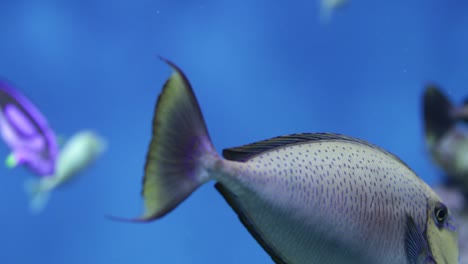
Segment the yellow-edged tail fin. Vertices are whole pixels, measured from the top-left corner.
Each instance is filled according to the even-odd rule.
[[[130,221],[148,221],[162,217],[172,210],[202,184],[209,180],[209,175],[202,164],[202,160],[208,156],[217,156],[209,137],[201,111],[190,84],[181,70],[171,62],[161,58],[173,69],[173,73],[166,82],[161,93],[158,98],[154,113],[152,136],[145,162],[142,194],[145,205],[145,210],[142,216]]]

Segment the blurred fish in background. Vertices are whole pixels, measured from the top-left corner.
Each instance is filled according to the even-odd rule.
[[[42,176],[38,179],[32,178],[25,181],[25,188],[30,197],[30,209],[32,213],[39,213],[45,207],[51,191],[69,181],[78,175],[94,161],[107,147],[106,141],[96,133],[90,130],[82,130],[77,133],[59,150],[56,136],[54,132],[49,126],[47,121],[39,111],[27,98],[5,81],[0,81],[0,131],[3,139],[12,151],[5,161],[9,168],[23,165],[30,169],[35,175]]]
[[[51,191],[52,191],[63,185],[78,176],[96,160],[107,148],[106,140],[92,130],[83,130],[76,133],[73,137],[68,140],[60,151],[57,162],[56,170],[55,174],[50,177],[39,179],[30,179],[25,182],[25,189],[30,197],[30,211],[35,214],[40,213],[46,205],[49,199]]]
[[[454,104],[442,90],[438,85],[430,84],[425,87],[423,98],[423,114],[425,138],[427,148],[433,162],[442,169],[445,175],[444,180],[439,186],[433,188],[451,209],[457,219],[461,263],[468,263],[468,210],[466,201],[468,192],[468,131],[466,125],[468,118],[468,105],[466,100],[460,105]]]
[[[438,86],[432,84],[427,86],[424,95],[423,103],[425,139],[427,147],[433,161],[446,173],[448,182],[453,183],[460,187],[464,192],[468,191],[468,132],[467,127],[463,127],[468,119],[467,104],[459,106],[454,105]]]
[[[48,124],[46,119],[34,105],[23,95],[11,85],[4,81],[0,81],[0,128],[1,136],[12,152],[6,159],[6,165],[10,168],[23,165],[39,176],[49,176],[54,174],[58,150],[55,134]]]
[[[337,10],[341,9],[348,4],[349,0],[319,0],[319,19],[320,23],[324,24],[328,24],[331,20],[333,15]]]

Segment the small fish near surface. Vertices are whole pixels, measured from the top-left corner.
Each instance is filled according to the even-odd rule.
[[[91,130],[81,130],[72,136],[61,149],[58,157],[57,164],[56,173],[50,177],[46,177],[39,179],[30,179],[25,182],[25,189],[30,198],[30,209],[31,213],[38,214],[44,209],[49,199],[51,192],[57,188],[67,183],[79,175],[87,168],[104,152],[107,147],[107,144],[105,140],[95,132]]]
[[[450,211],[436,194],[400,159],[386,151],[365,141],[338,134],[298,134],[282,136],[242,146],[223,150],[223,158],[218,155],[211,142],[197,101],[188,80],[179,68],[167,60],[174,72],[165,84],[156,104],[152,137],[147,155],[142,194],[145,205],[144,213],[133,221],[145,222],[161,218],[175,208],[200,186],[212,180],[216,182],[215,187],[238,215],[243,224],[268,253],[275,263],[300,264],[320,263],[325,264],[349,263],[382,264],[428,263],[449,264],[458,263],[457,233]]]
[[[432,159],[448,176],[449,183],[454,183],[466,193],[468,193],[468,131],[466,125],[468,118],[468,103],[466,102],[459,106],[454,105],[435,83],[426,86],[423,97],[423,112],[424,128],[427,147]]]
[[[53,174],[55,170],[55,164],[58,152],[58,146],[55,134],[48,124],[46,119],[40,112],[27,98],[5,81],[0,81],[0,130],[2,138],[13,152],[7,157],[6,163],[8,167],[14,167],[19,165],[23,165],[39,176],[48,176]]]

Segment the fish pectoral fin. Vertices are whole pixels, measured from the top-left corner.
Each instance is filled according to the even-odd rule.
[[[238,199],[236,195],[230,191],[220,183],[216,183],[215,187],[225,199],[226,201],[236,213],[242,223],[246,228],[249,232],[256,240],[269,255],[276,264],[289,264],[283,260],[277,252],[269,245],[265,241],[261,235],[257,230],[248,217],[245,213],[241,205],[238,201]]]
[[[423,233],[419,229],[411,216],[407,215],[406,224],[405,245],[405,249],[409,263],[414,264],[427,263],[426,260],[431,257],[426,238],[425,238]]]

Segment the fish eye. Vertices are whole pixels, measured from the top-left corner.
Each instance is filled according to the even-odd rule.
[[[446,206],[442,203],[438,202],[435,206],[434,211],[434,217],[436,221],[436,223],[440,226],[444,224],[448,217],[448,210]]]

